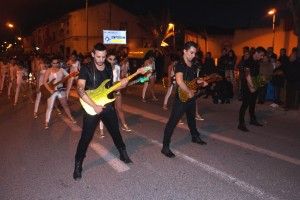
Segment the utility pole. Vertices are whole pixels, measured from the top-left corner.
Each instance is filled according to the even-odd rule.
[[[109,28],[111,31],[111,27],[112,23],[111,25],[112,20],[111,22],[112,18],[111,7],[111,0],[107,1],[109,2]]]
[[[88,0],[86,0],[85,4],[86,2],[86,10],[85,8],[86,12],[86,52],[88,52],[89,51],[88,46],[88,36],[89,38],[88,33]]]

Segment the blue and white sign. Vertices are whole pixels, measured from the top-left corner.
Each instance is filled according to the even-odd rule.
[[[103,30],[103,43],[106,44],[126,44],[126,31],[112,30]]]

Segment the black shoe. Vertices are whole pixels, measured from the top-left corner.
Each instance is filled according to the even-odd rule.
[[[76,180],[77,180],[81,179],[82,175],[81,172],[82,174],[82,161],[75,161],[75,166],[73,174],[73,178]]]
[[[202,145],[206,145],[207,143],[204,141],[198,136],[194,137],[192,137],[192,142],[195,143]]]
[[[167,147],[163,147],[161,151],[161,153],[165,155],[166,157],[173,158],[175,157],[175,154]]]
[[[250,124],[255,126],[259,126],[261,127],[264,126],[255,120],[254,121],[250,121]]]
[[[246,128],[245,124],[239,124],[238,127],[238,129],[244,132],[248,132],[250,131]]]
[[[119,150],[120,156],[120,160],[124,162],[125,163],[133,163],[131,159],[129,157],[127,153],[126,149],[121,149]]]

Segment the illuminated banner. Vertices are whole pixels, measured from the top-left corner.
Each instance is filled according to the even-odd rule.
[[[106,44],[126,44],[126,31],[110,30],[103,30],[103,43]]]

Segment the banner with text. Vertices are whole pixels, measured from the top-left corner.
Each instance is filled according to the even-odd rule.
[[[126,44],[126,31],[112,30],[103,30],[103,43],[106,44]]]

